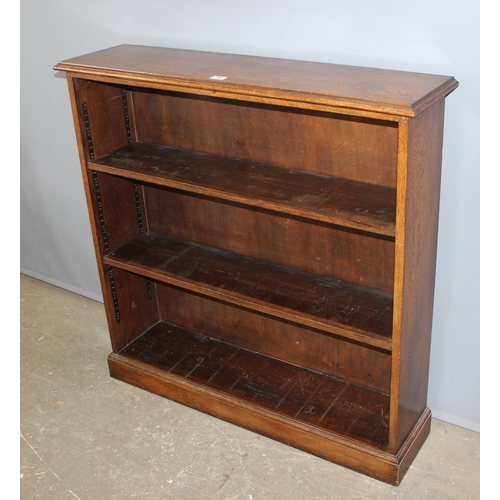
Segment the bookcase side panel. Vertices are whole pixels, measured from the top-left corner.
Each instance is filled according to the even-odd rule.
[[[401,301],[401,328],[394,331],[394,345],[398,348],[397,357],[398,368],[393,363],[393,371],[399,376],[393,385],[393,390],[397,396],[397,413],[394,417],[396,428],[395,438],[392,444],[394,451],[398,450],[410,434],[426,409],[434,292],[441,169],[444,111],[444,98],[414,118],[408,120],[408,143],[406,185],[406,207],[404,236],[402,294],[400,298],[394,298]]]
[[[88,135],[85,122],[82,118],[82,101],[80,97],[80,79],[75,77],[70,73],[66,73],[71,106],[80,161],[81,171],[93,240],[97,264],[107,321],[111,332],[113,321],[113,304],[109,286],[108,277],[104,266],[101,259],[102,254],[101,249],[100,237],[101,231],[99,221],[93,217],[93,206],[94,200],[91,187],[91,178],[90,173],[87,167],[87,162],[89,158]]]
[[[141,234],[141,219],[144,212],[144,206],[140,188],[131,181],[105,174],[93,173],[98,181],[98,194],[94,184],[91,188],[92,192],[94,216],[101,225],[102,231],[99,237],[102,248],[102,256],[106,255],[125,243]],[[155,286],[150,280],[106,266],[105,273],[106,281],[112,301],[113,309],[111,335],[114,353],[118,351],[159,320]]]
[[[139,214],[144,213],[144,206],[140,191],[136,191],[132,182],[113,176],[97,173],[88,169],[87,162],[96,156],[117,148],[133,139],[129,131],[123,102],[124,90],[118,87],[76,78],[75,83],[75,103],[74,108],[82,146],[84,184],[87,192],[88,208],[94,231],[94,237],[97,257],[113,351],[117,352],[158,320],[158,313],[154,290],[145,279],[112,268],[102,263],[103,256],[140,234]]]
[[[77,105],[85,149],[88,157],[92,156],[96,158],[108,152],[128,144],[127,127],[123,99],[124,88],[117,86],[79,78],[74,80],[77,98]]]

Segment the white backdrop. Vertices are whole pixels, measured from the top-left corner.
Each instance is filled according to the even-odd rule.
[[[85,201],[65,79],[51,68],[61,60],[122,43],[127,43],[288,58],[441,74],[454,76],[461,84],[446,100],[446,109],[436,289],[428,403],[436,417],[479,432],[479,3],[475,0],[421,0],[417,2],[353,0],[245,0],[141,0],[88,0],[81,2],[66,0],[23,0],[21,7],[21,107],[20,254],[21,272],[98,300],[101,295]]]

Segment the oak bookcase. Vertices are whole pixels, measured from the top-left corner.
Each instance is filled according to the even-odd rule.
[[[61,62],[54,69],[66,72],[112,348],[108,359],[111,376],[392,484],[398,485],[429,433],[431,415],[426,403],[433,299],[445,96],[459,85],[452,77],[287,60],[139,46],[123,45]]]

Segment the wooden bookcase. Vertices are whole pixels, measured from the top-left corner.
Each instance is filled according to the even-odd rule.
[[[296,61],[125,45],[60,62],[54,69],[66,72],[113,353],[108,358],[111,376],[392,484],[399,483],[430,431],[430,412],[426,404],[433,298],[445,96],[459,85],[450,77]]]

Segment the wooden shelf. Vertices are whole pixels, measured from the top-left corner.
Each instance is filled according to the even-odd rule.
[[[383,235],[395,236],[395,210],[396,196],[395,189],[327,176],[292,170],[223,157],[147,143],[136,142],[120,148],[90,162],[88,167],[94,170],[123,177],[249,205]]]
[[[161,322],[156,324],[145,333],[119,352],[119,356],[124,356],[158,368],[167,376],[185,379],[191,383],[235,399],[243,405],[259,407],[299,423],[362,442],[382,450],[386,449],[388,444],[389,400],[388,395],[371,390],[220,341],[171,324]]]
[[[149,233],[127,243],[104,258],[105,263],[137,274],[274,316],[319,329],[370,345],[390,350],[392,341],[392,297],[389,293],[350,284],[337,280],[299,271],[197,244],[178,240],[160,235]]]
[[[60,62],[54,69],[110,81],[125,81],[151,88],[164,88],[199,94],[228,96],[246,101],[292,103],[297,106],[323,105],[353,112],[365,111],[386,113],[388,117],[395,116],[414,116],[451,92],[458,86],[458,82],[452,77],[419,73],[304,61],[165,48],[125,44]],[[221,80],[213,79],[214,72],[228,77]]]

